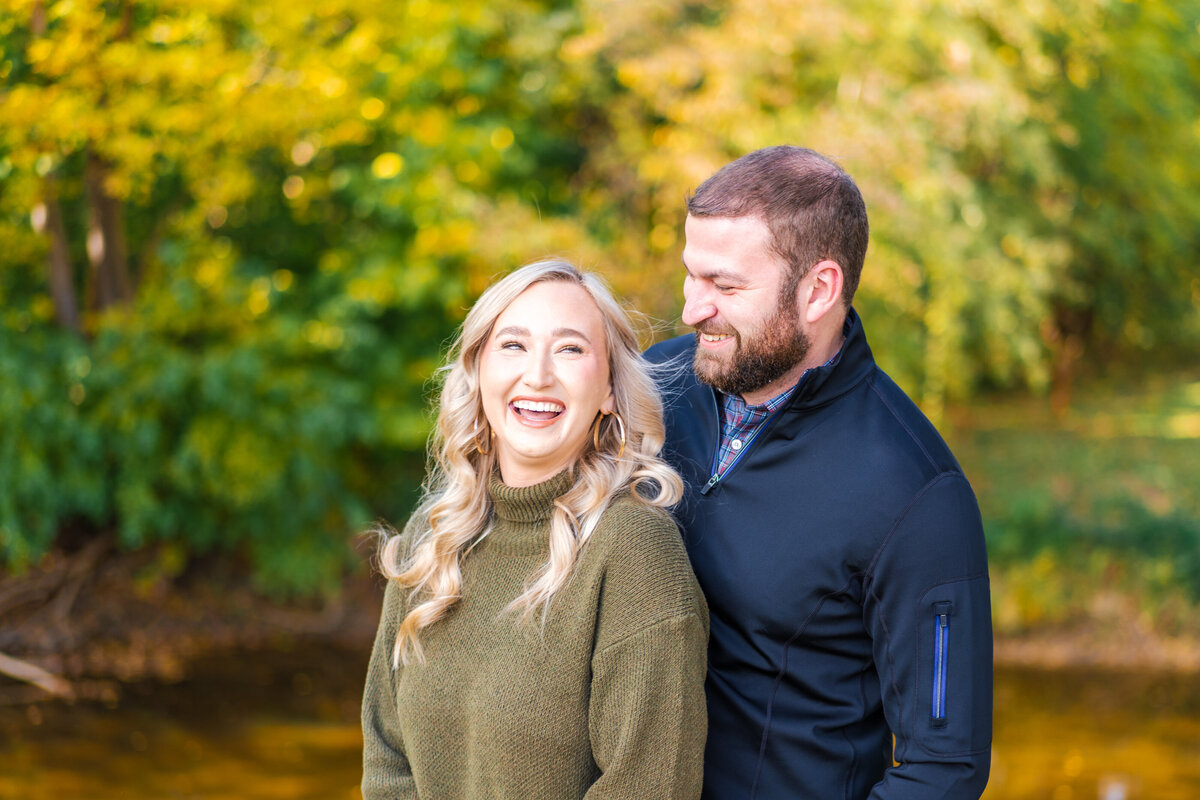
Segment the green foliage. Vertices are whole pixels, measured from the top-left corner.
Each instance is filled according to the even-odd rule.
[[[84,345],[55,331],[28,331],[19,338],[6,326],[0,330],[0,395],[0,521],[0,562],[22,567],[38,557],[51,544],[63,523],[78,517],[104,519],[112,512],[108,479],[102,467],[104,441],[101,429],[78,410],[84,394],[83,381],[92,368]]]
[[[953,444],[978,494],[984,519],[993,576],[1002,588],[996,622],[1001,631],[1086,615],[1097,596],[1118,590],[1140,598],[1145,613],[1182,604],[1179,614],[1200,604],[1200,465],[1195,458],[1196,438],[1200,436],[1200,384],[1177,374],[1170,382],[1156,381],[1133,389],[1092,386],[1066,418],[1055,418],[1042,404],[1026,401],[978,402],[964,410]]]
[[[0,29],[9,84],[2,105],[0,220],[0,295],[12,310],[4,323],[4,490],[0,492],[0,562],[18,566],[37,558],[66,523],[114,529],[126,548],[179,541],[191,552],[234,552],[248,559],[264,587],[281,592],[330,588],[351,561],[350,538],[375,516],[400,520],[419,484],[427,426],[425,387],[469,298],[503,268],[582,237],[574,223],[535,225],[538,215],[575,210],[567,186],[583,155],[566,117],[583,110],[549,58],[574,17],[517,1],[492,7],[307,2],[234,6],[215,0],[182,3],[17,3]],[[56,244],[66,253],[83,338],[57,328],[63,297],[51,292]],[[135,288],[102,296],[106,276]],[[119,208],[116,224],[99,216],[106,202]],[[95,250],[123,254],[114,266]],[[57,209],[62,229],[47,222]]]
[[[1012,6],[995,0],[933,2],[730,0],[719,4],[509,0],[461,2],[150,0],[1,0],[0,44],[0,563],[19,566],[39,557],[65,524],[114,529],[129,548],[167,541],[188,551],[236,552],[250,560],[264,584],[283,591],[330,585],[348,560],[347,536],[372,516],[398,521],[419,480],[428,381],[463,310],[497,273],[553,252],[604,272],[639,307],[660,319],[678,316],[683,197],[721,164],[758,146],[801,142],[838,158],[863,186],[874,234],[858,299],[880,359],[935,417],[945,401],[1001,386],[1038,391],[1071,381],[1076,360],[1185,359],[1200,341],[1199,227],[1200,223],[1200,52],[1194,47],[1200,2],[1078,0]],[[1036,523],[1081,538],[1098,510],[1046,517],[1045,497],[1011,495],[1011,542]],[[1128,510],[1120,525],[1154,526]]]
[[[17,567],[40,555],[63,523],[75,521],[115,528],[121,545],[132,548],[163,541],[183,541],[191,552],[242,552],[249,557],[264,588],[274,591],[332,589],[350,563],[347,537],[370,521],[369,506],[401,514],[414,488],[398,482],[412,474],[425,433],[419,407],[406,413],[390,405],[388,391],[372,392],[389,381],[386,358],[363,372],[352,371],[320,349],[295,344],[268,326],[267,332],[236,340],[213,335],[203,349],[169,331],[107,330],[89,347],[59,331],[35,330],[3,337],[2,369],[21,381],[6,380],[0,398],[5,419],[20,419],[22,424],[0,427],[0,472],[6,489],[0,509],[0,556]],[[354,365],[374,360],[364,343],[339,359]],[[388,473],[374,470],[385,458],[393,462]]]
[[[586,39],[621,84],[610,118],[623,129],[595,151],[606,165],[629,164],[623,179],[609,184],[629,191],[624,204],[644,216],[633,234],[648,239],[662,274],[675,269],[682,194],[730,158],[764,145],[796,141],[835,156],[862,185],[872,219],[872,242],[858,299],[883,361],[936,417],[944,400],[998,387],[1045,388],[1070,382],[1080,356],[1140,358],[1149,350],[1178,359],[1200,343],[1200,287],[1195,276],[1200,178],[1200,52],[1195,46],[1200,3],[1091,0],[1013,5],[989,0],[809,2],[801,10],[786,0],[730,0],[708,15],[683,1],[631,6],[615,22],[606,3],[587,4]]]

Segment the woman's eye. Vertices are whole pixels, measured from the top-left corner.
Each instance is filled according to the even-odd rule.
[[[560,352],[571,354],[583,354],[583,349],[581,346],[572,344],[573,345],[567,345],[561,348]]]
[[[511,350],[518,351],[524,349],[522,343],[515,341],[506,341],[500,343],[499,347],[503,350]]]
[[[732,290],[733,287],[725,285],[718,284],[714,284],[714,288],[723,293],[727,293]]]

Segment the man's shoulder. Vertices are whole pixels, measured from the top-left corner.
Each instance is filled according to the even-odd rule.
[[[685,334],[657,343],[645,351],[645,358],[652,363],[659,364],[669,362],[676,359],[690,358],[695,346],[695,336],[690,334]]]
[[[692,365],[695,348],[695,337],[691,335],[683,335],[655,344],[645,352],[645,359],[650,363],[653,376],[663,396],[664,411],[669,417],[683,395],[692,396],[701,386],[697,379]]]
[[[876,368],[866,382],[879,410],[873,415],[880,425],[862,425],[863,431],[875,431],[874,440],[863,445],[874,452],[874,459],[882,465],[888,462],[881,451],[896,449],[915,457],[934,473],[962,472],[954,455],[935,425],[905,391],[881,369]],[[918,470],[913,473],[914,479],[926,470]],[[880,436],[882,430],[891,431],[890,435]]]

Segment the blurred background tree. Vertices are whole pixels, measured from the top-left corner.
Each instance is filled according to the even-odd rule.
[[[114,529],[124,547],[159,547],[163,571],[181,570],[192,553],[223,552],[244,558],[264,588],[280,593],[331,589],[354,560],[347,538],[375,516],[399,522],[420,481],[429,382],[456,322],[494,275],[551,252],[604,272],[633,304],[661,320],[678,319],[683,198],[718,166],[758,146],[803,143],[837,158],[862,186],[873,222],[872,244],[858,300],[880,360],[935,418],[951,403],[1001,389],[1050,398],[1064,413],[1081,370],[1189,363],[1200,338],[1200,2],[1090,0],[1013,5],[996,0],[816,1],[801,6],[782,0],[459,1],[2,0],[0,52],[0,565],[27,566],[58,541]]]

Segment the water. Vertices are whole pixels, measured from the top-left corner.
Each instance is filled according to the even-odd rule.
[[[0,798],[90,800],[188,799],[199,800],[358,799],[362,743],[357,714],[368,654],[331,651],[239,657],[235,660],[214,660],[197,665],[194,678],[171,686],[141,685],[124,688],[117,704],[88,702],[0,708]]]
[[[1003,670],[997,672],[992,777],[985,796],[986,800],[1195,800],[1200,797],[1200,676],[1138,672]]]
[[[366,653],[329,651],[296,653],[211,661],[198,666],[192,679],[172,686],[145,685],[125,688],[119,702],[0,707],[0,798],[111,800],[185,798],[192,800],[358,799],[361,739],[358,727],[358,706]],[[1002,669],[998,671],[992,779],[984,800],[1186,800],[1200,799],[1200,678],[1188,675]]]

